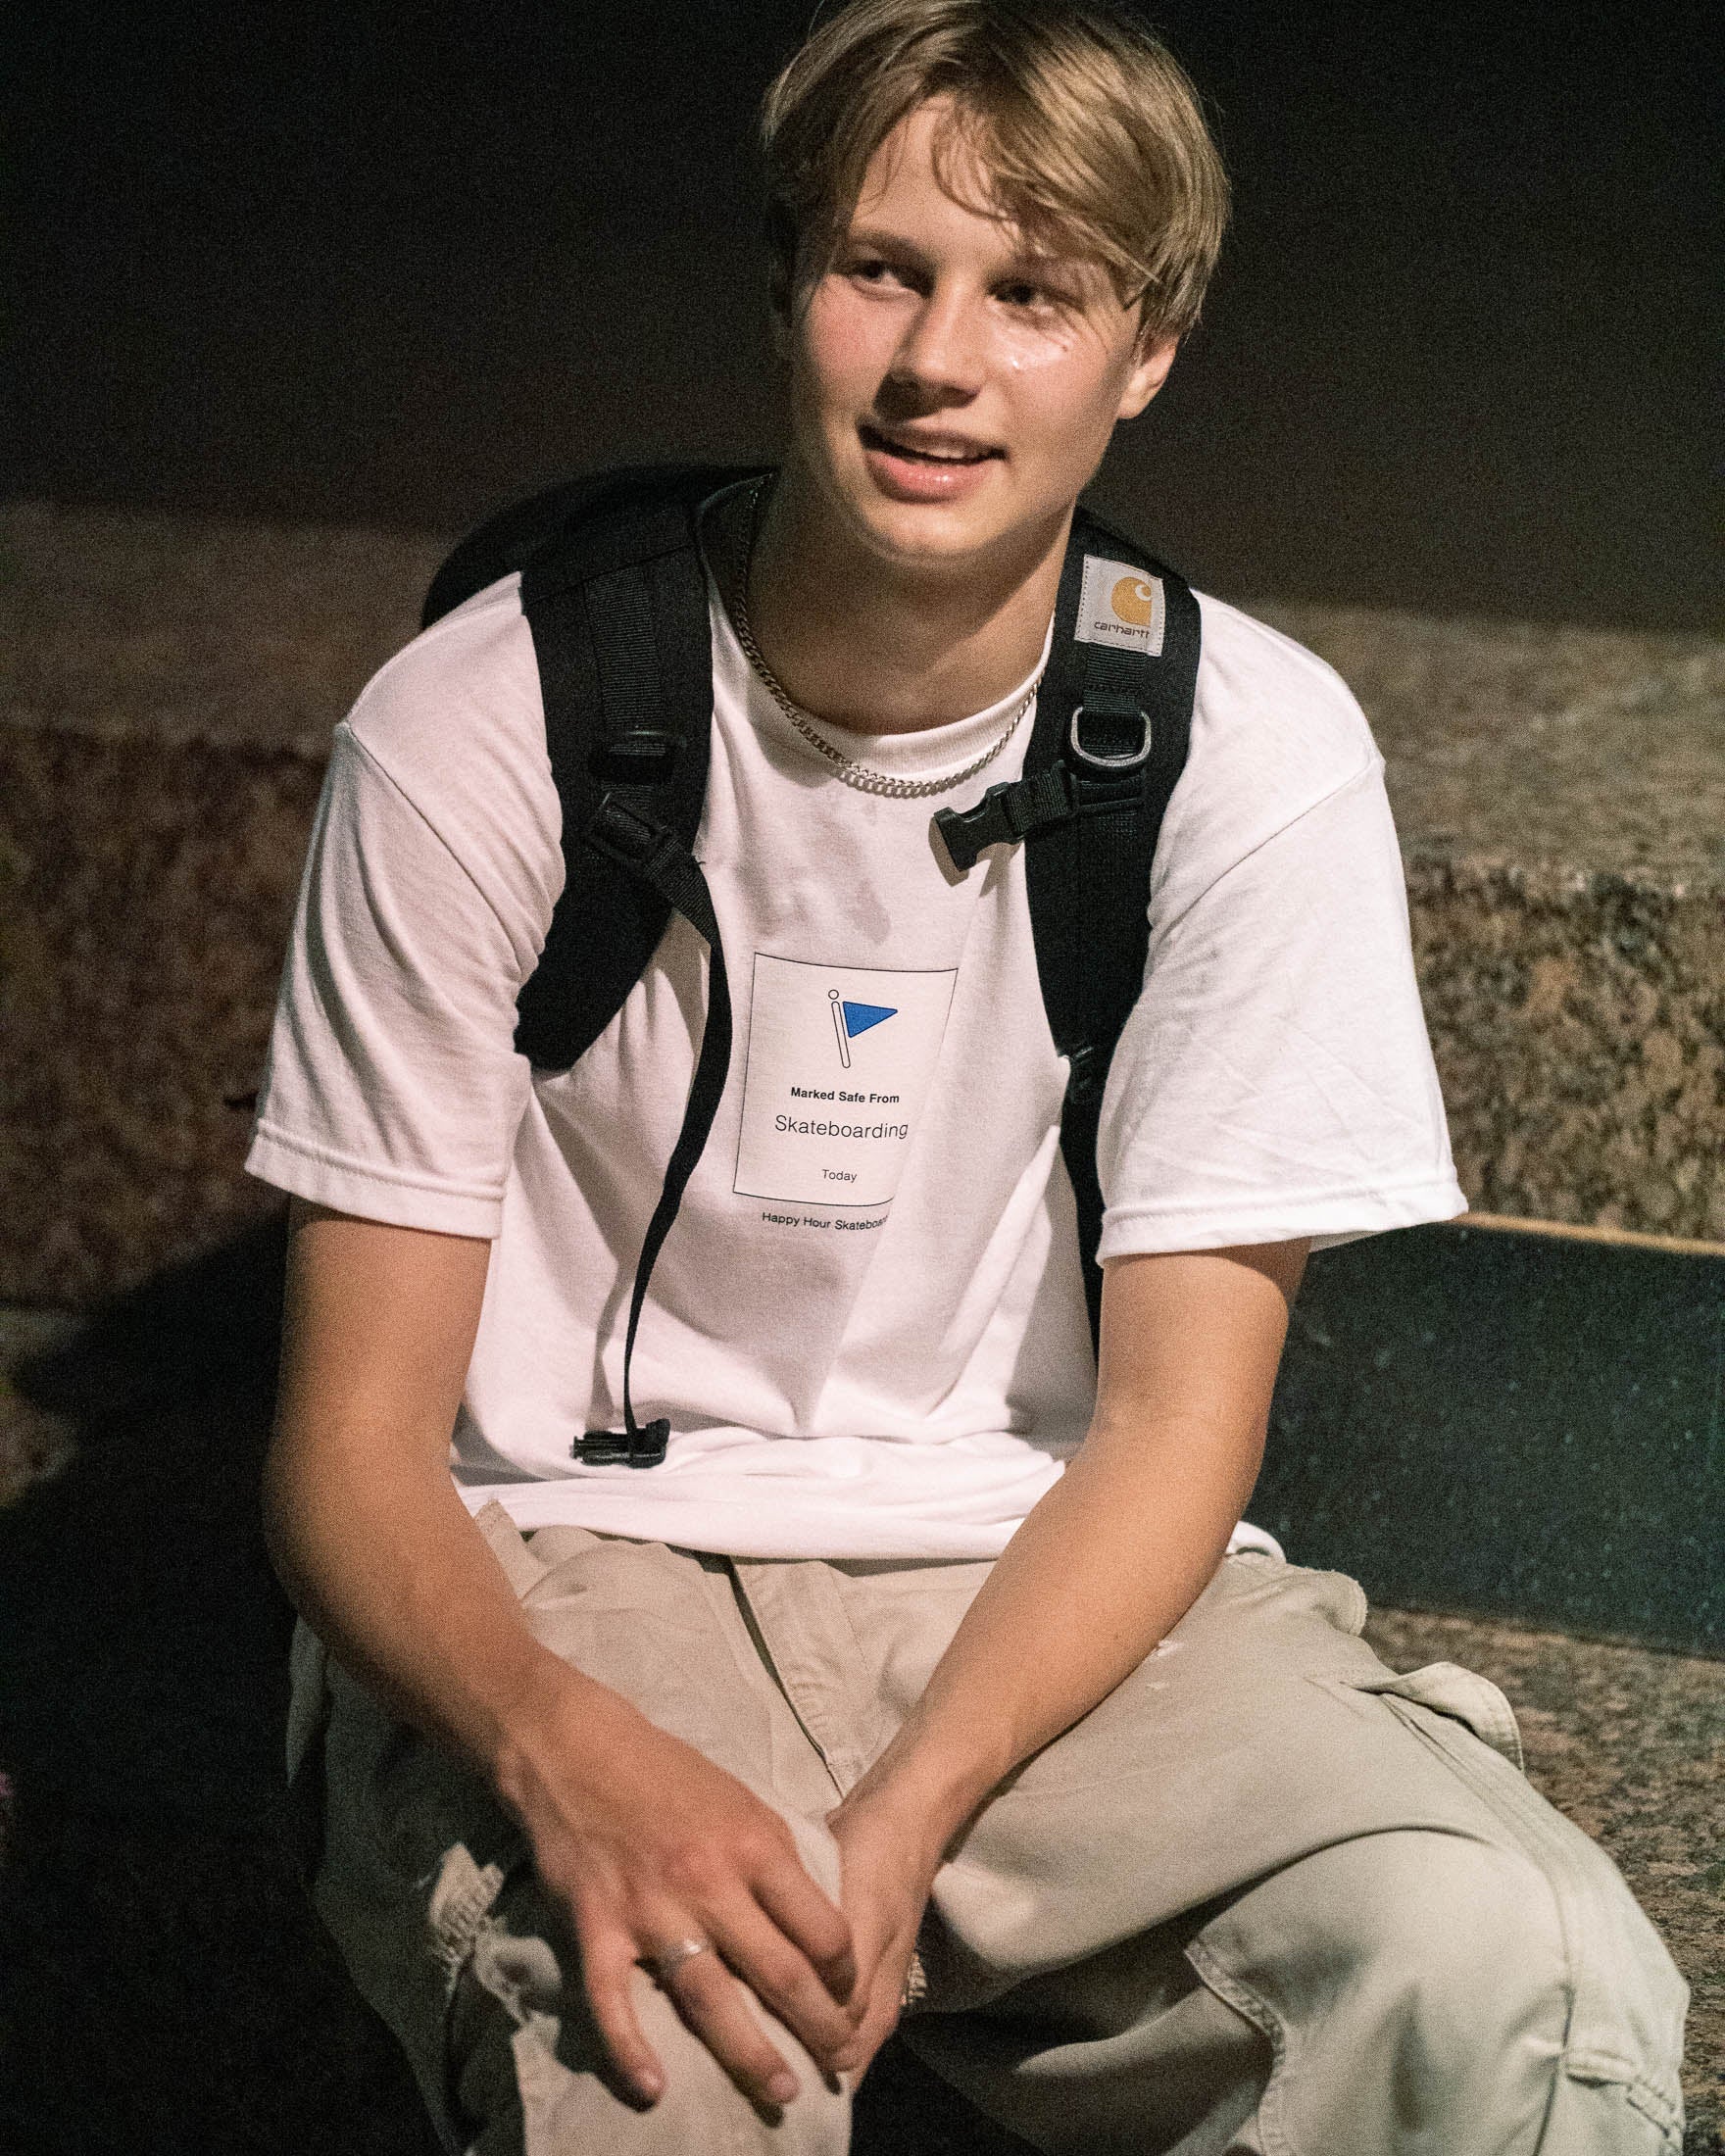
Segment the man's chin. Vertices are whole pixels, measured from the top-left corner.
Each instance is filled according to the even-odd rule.
[[[864,464],[856,469],[839,471],[834,488],[852,530],[871,554],[905,567],[922,564],[934,570],[988,552],[1021,520],[1013,516],[1012,490],[992,476],[986,489],[961,499],[908,501],[878,486]]]

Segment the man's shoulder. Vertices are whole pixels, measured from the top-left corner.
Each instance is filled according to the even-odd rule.
[[[1295,639],[1228,602],[1201,593],[1202,650],[1195,718],[1195,746],[1247,759],[1259,758],[1292,784],[1306,783],[1321,794],[1375,762],[1377,754],[1365,716],[1347,683],[1332,665]]]
[[[1155,872],[1156,905],[1164,919],[1173,917],[1234,865],[1329,798],[1357,785],[1381,787],[1381,760],[1357,702],[1334,667],[1290,637],[1224,601],[1200,593],[1203,640],[1188,764],[1169,808]]]
[[[519,604],[519,576],[512,574],[480,590],[409,641],[372,675],[350,711],[347,728],[363,748],[414,799],[420,779],[429,781],[471,759],[545,761],[543,715],[532,637]]]
[[[506,920],[538,922],[562,886],[561,810],[550,764],[532,636],[519,606],[518,577],[513,574],[473,595],[397,652],[366,685],[337,736],[336,754],[360,802],[380,777],[441,840]]]

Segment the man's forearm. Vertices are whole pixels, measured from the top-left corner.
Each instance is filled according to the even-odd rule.
[[[271,1555],[291,1598],[341,1662],[400,1715],[494,1777],[507,1723],[550,1699],[564,1699],[585,1682],[533,1640],[510,1585],[450,1482],[446,1454],[486,1282],[490,1249],[482,1241],[398,1229],[296,1202],[292,1214],[280,1397],[264,1479],[265,1520]]]
[[[904,1728],[845,1801],[854,1806],[884,1800],[908,1836],[945,1842],[1007,1773],[1087,1712],[1136,1667],[1189,1608],[1214,1571],[1257,1479],[1276,1369],[1307,1250],[1304,1241],[1116,1259],[1105,1272],[1097,1411],[1082,1450],[1018,1529],[966,1614]]]
[[[323,1443],[313,1456],[278,1441],[266,1475],[266,1517],[271,1556],[293,1601],[338,1659],[399,1715],[490,1776],[495,1774],[508,1731],[526,1710],[536,1689],[583,1682],[535,1641],[524,1624],[517,1598],[443,1469],[380,1461],[357,1435],[349,1444]]]
[[[608,1686],[562,1660],[534,1638],[518,1596],[451,1482],[446,1454],[482,1301],[489,1252],[484,1243],[296,1207],[290,1250],[281,1393],[264,1485],[269,1544],[290,1594],[338,1658],[391,1708],[477,1767],[521,1827],[541,1884],[567,1915],[592,2021],[616,2068],[645,2102],[663,2092],[666,2074],[635,2012],[636,1967],[686,1936],[714,1945],[677,1996],[697,2036],[757,2103],[786,2103],[798,2082],[746,1999],[747,1989],[781,2018],[821,2065],[834,2070],[856,2037],[856,1956],[846,1918],[802,1865],[791,1830],[764,1799]]]
[[[882,1792],[929,1822],[944,1843],[1010,1769],[1078,1720],[1136,1667],[1188,1609],[1215,1569],[1252,1489],[1261,1455],[1261,1434],[1181,1423],[1147,1429],[1096,1428],[1060,1481],[1036,1505],[995,1565],[902,1731],[846,1800],[853,1803]]]

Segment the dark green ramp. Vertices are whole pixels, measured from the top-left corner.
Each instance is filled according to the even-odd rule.
[[[1297,1306],[1251,1518],[1278,1536],[1293,1561],[1354,1573],[1375,1603],[1501,1616],[1696,1653],[1725,1655],[1725,1255],[1455,1224],[1394,1233],[1315,1255]]]

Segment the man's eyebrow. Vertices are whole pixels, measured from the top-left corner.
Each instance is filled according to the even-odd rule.
[[[1082,273],[1089,265],[1090,259],[1077,253],[1049,248],[1026,245],[1015,251],[1008,267],[1011,270],[1026,270],[1038,273]]]
[[[873,248],[882,253],[899,253],[919,258],[923,251],[912,241],[904,235],[871,225],[854,225],[838,234],[838,245],[856,248]]]
[[[1002,277],[1027,272],[1040,275],[1052,273],[1083,274],[1089,259],[1080,254],[1024,242],[1018,245],[999,266],[998,272]],[[839,234],[837,246],[857,250],[873,249],[883,254],[898,255],[919,263],[927,262],[926,252],[908,236],[873,225],[855,225]]]

